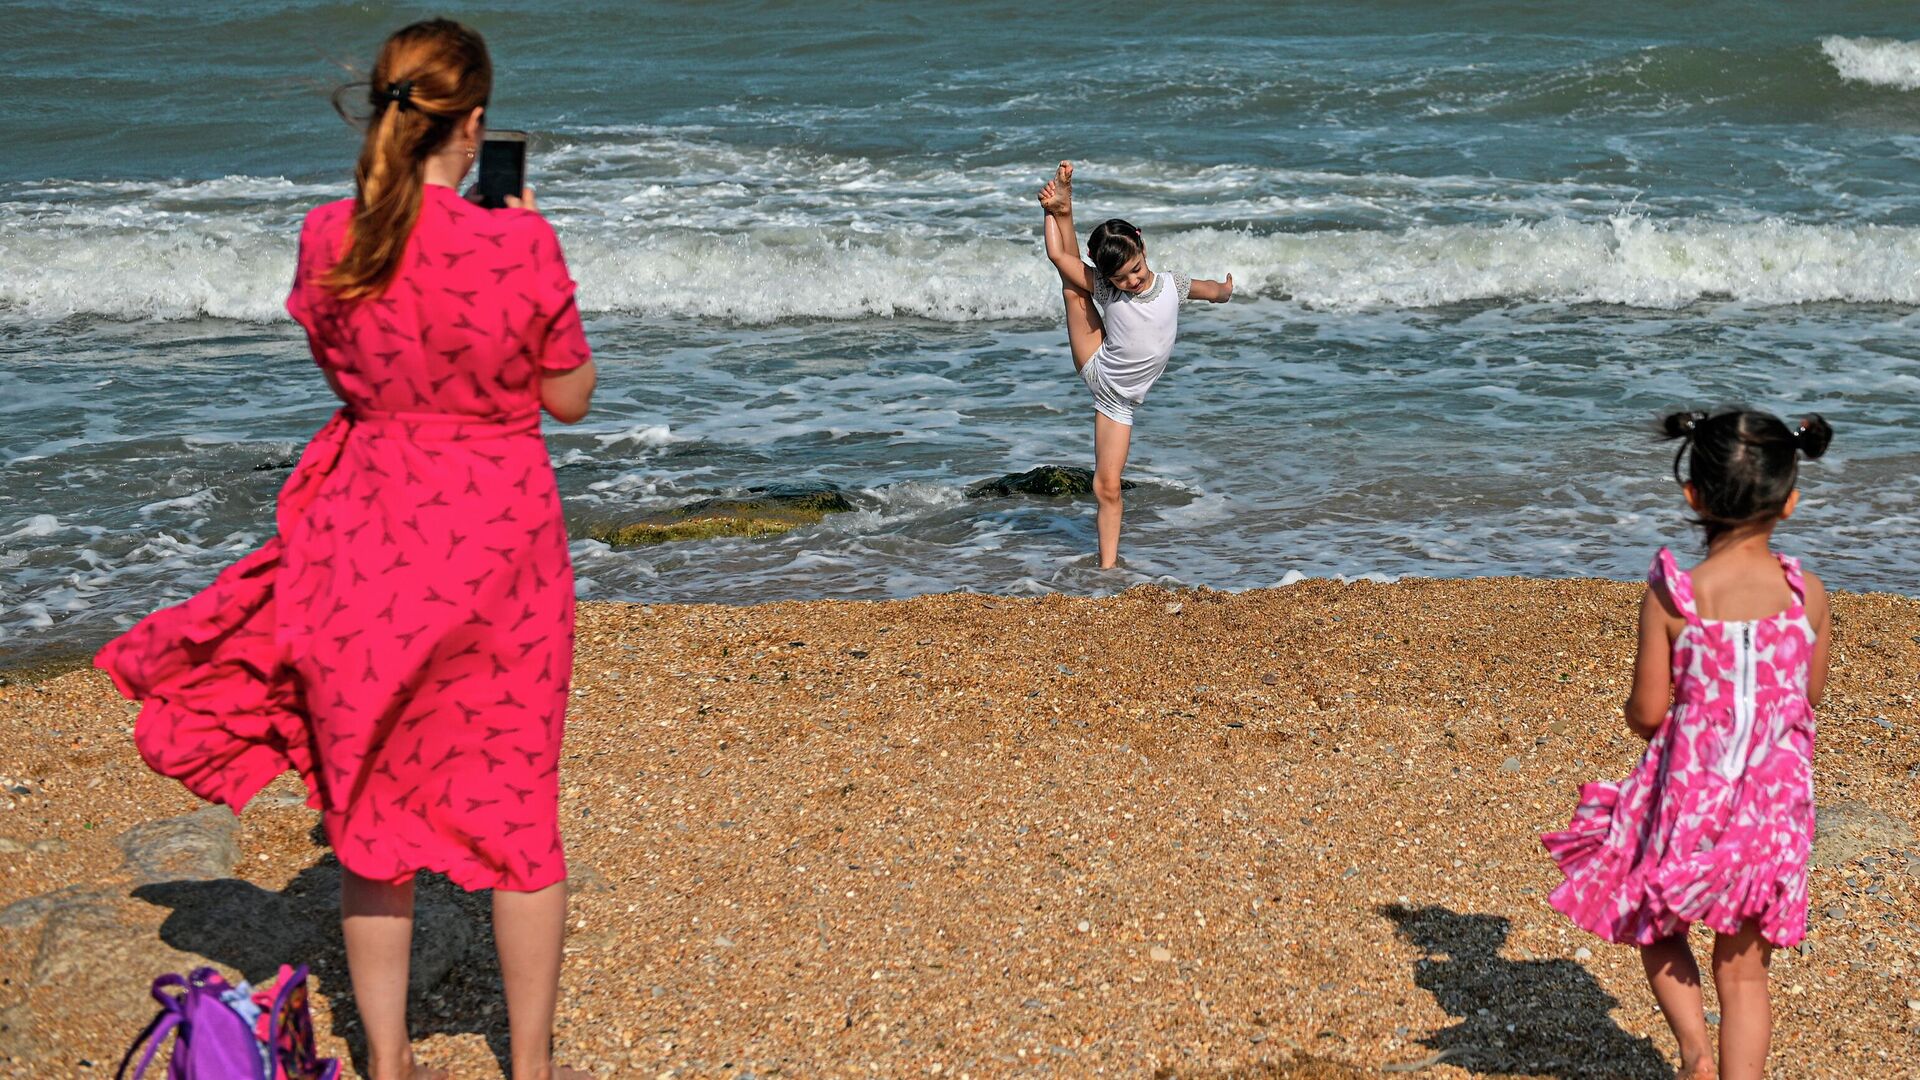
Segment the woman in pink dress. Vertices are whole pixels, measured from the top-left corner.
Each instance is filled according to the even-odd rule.
[[[98,660],[127,695],[144,703],[135,736],[145,760],[205,798],[239,809],[266,783],[291,767],[303,774],[343,869],[342,913],[356,1006],[365,1026],[371,1080],[440,1076],[413,1061],[405,1020],[414,872],[433,869],[468,889],[491,889],[516,1080],[547,1080],[567,899],[557,808],[558,759],[573,656],[573,585],[564,520],[539,420],[541,408],[565,423],[586,415],[595,375],[558,240],[525,192],[512,210],[483,210],[457,195],[481,139],[492,71],[483,39],[461,24],[439,19],[406,27],[385,42],[370,78],[371,116],[356,174],[356,198],[319,206],[306,217],[288,310],[307,331],[313,357],[344,406],[314,438],[280,495],[277,536],[190,601],[152,615],[103,650]]]
[[[1713,974],[1723,1014],[1717,1075],[1724,1080],[1762,1077],[1772,1032],[1767,973],[1771,947],[1796,945],[1806,935],[1808,865],[1814,826],[1812,778],[1813,712],[1825,689],[1831,633],[1826,590],[1792,558],[1771,552],[1772,533],[1797,507],[1797,459],[1820,457],[1832,436],[1826,421],[1811,415],[1795,430],[1765,412],[1675,413],[1665,425],[1689,459],[1684,495],[1707,533],[1708,556],[1689,573],[1663,548],[1654,561],[1640,615],[1639,648],[1626,723],[1650,744],[1632,774],[1620,783],[1587,783],[1569,829],[1542,837],[1565,877],[1550,903],[1582,927],[1612,942],[1638,945],[1651,988],[1680,1046],[1683,1078],[1715,1077],[1716,1067],[1687,930],[1696,921],[1714,929]]]

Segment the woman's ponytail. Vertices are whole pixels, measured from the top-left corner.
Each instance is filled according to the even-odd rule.
[[[476,108],[485,108],[491,90],[491,63],[480,34],[452,20],[436,19],[409,25],[386,39],[367,85],[371,112],[356,169],[356,197],[345,253],[320,281],[324,288],[345,301],[381,296],[400,270],[400,261],[420,212],[425,159],[442,148],[460,123]],[[335,108],[346,116],[340,97],[350,86],[335,94]]]

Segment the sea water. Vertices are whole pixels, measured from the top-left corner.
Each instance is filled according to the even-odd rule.
[[[1842,588],[1918,593],[1920,371],[1913,304],[1920,299],[1920,55],[1906,4],[1624,4],[1598,11],[1515,3],[1088,4],[600,3],[575,1],[460,9],[490,39],[498,76],[490,120],[532,132],[531,179],[566,245],[603,380],[591,418],[549,429],[584,599],[740,602],[809,597],[882,598],[945,590],[1101,593],[1144,581],[1242,589],[1319,576],[1639,576],[1659,544],[1695,545],[1651,420],[1663,411],[1732,402],[1828,416],[1838,434],[1828,458],[1805,468],[1803,508],[1779,539]],[[282,467],[334,406],[282,304],[302,213],[348,193],[358,135],[333,115],[327,94],[417,10],[382,4],[213,2],[179,6],[23,0],[0,38],[0,658],[89,649],[151,609],[186,596],[268,535]],[[1237,281],[1232,305],[1188,305],[1172,367],[1139,414],[1120,572],[1097,572],[1090,501],[966,499],[969,482],[1041,463],[1091,464],[1091,407],[1066,351],[1057,278],[1042,254],[1034,192],[1061,157],[1076,161],[1079,226],[1122,215],[1144,229],[1153,267]],[[785,535],[610,550],[588,528],[777,482],[835,485],[857,509]]]

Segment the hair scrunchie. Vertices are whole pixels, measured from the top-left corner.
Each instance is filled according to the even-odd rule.
[[[400,79],[389,84],[384,92],[380,97],[385,101],[402,108],[410,107],[412,102],[413,82],[409,79]]]

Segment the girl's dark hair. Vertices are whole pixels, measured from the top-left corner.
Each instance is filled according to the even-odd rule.
[[[443,147],[459,125],[475,108],[484,108],[490,96],[492,74],[489,53],[479,33],[448,19],[433,19],[408,25],[385,40],[366,86],[371,109],[355,174],[356,192],[346,252],[322,279],[322,285],[343,301],[379,297],[395,277],[423,200],[422,180],[426,158]],[[351,121],[343,98],[360,84],[351,84],[335,92],[334,108]]]
[[[1089,236],[1088,249],[1095,267],[1102,276],[1109,278],[1118,272],[1136,256],[1144,254],[1145,249],[1140,230],[1124,220],[1116,218],[1107,220],[1095,228]]]
[[[1735,527],[1779,518],[1796,484],[1798,458],[1817,459],[1826,451],[1832,436],[1831,426],[1817,413],[1803,418],[1795,429],[1769,413],[1733,408],[1714,416],[1704,412],[1677,412],[1665,417],[1662,427],[1665,438],[1682,440],[1674,462],[1675,479],[1693,485],[1701,505],[1699,523],[1709,542]],[[1686,477],[1682,477],[1680,467],[1683,456],[1687,462]]]

